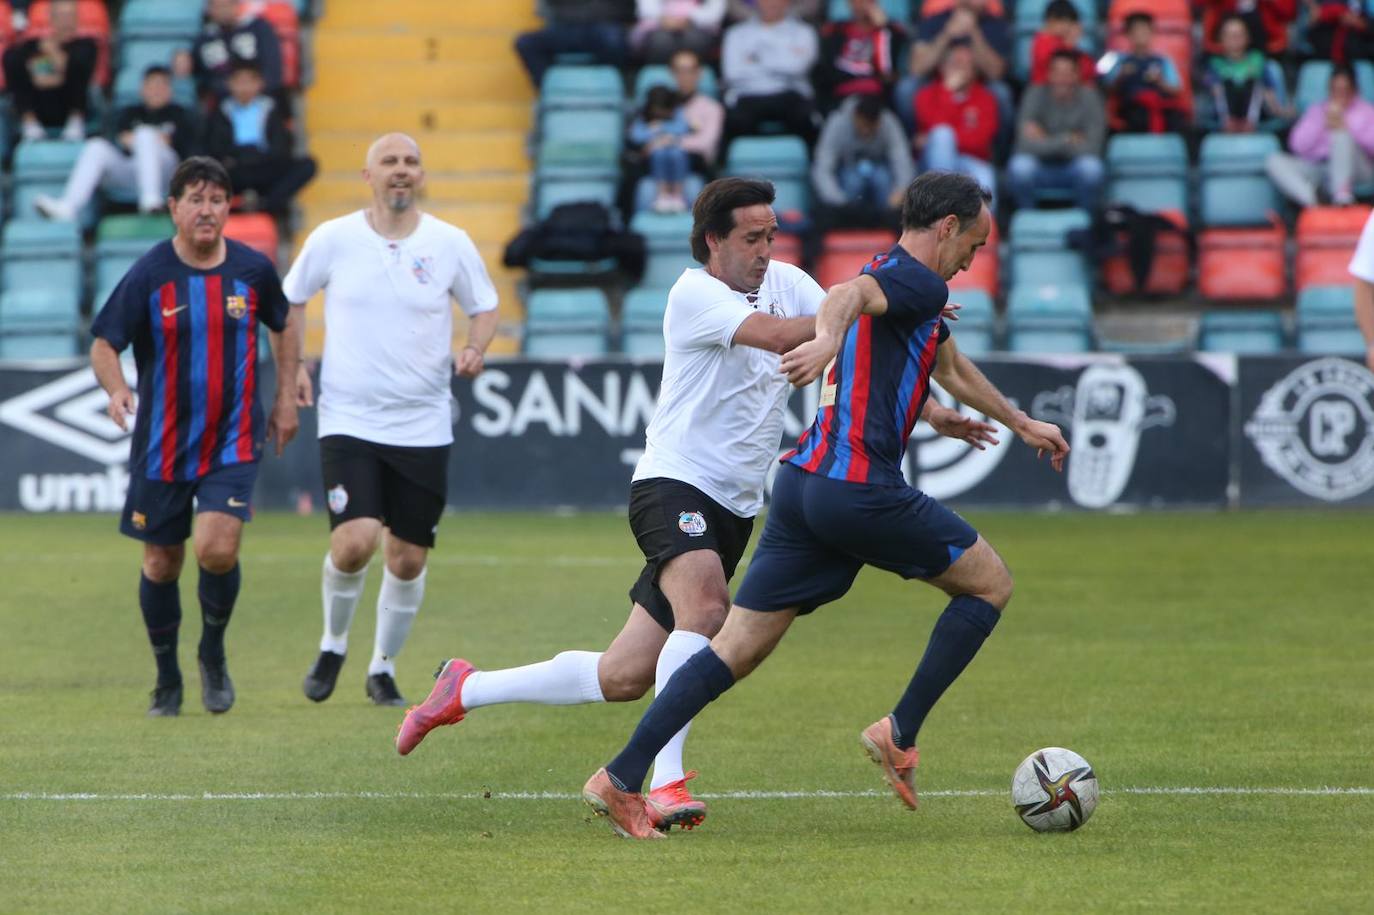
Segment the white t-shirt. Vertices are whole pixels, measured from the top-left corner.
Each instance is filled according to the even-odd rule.
[[[789,385],[780,371],[780,356],[764,350],[732,343],[736,331],[748,317],[759,311],[788,319],[815,314],[825,294],[815,281],[799,268],[773,260],[754,301],[700,269],[686,269],[670,291],[664,319],[665,356],[662,383],[656,409],[646,431],[646,448],[632,479],[668,478],[691,484],[739,517],[754,517],[762,507],[764,483],[770,463],[778,457]]]
[[[1356,249],[1348,269],[1352,276],[1370,283],[1374,283],[1374,213],[1372,213],[1363,229]]]
[[[476,247],[464,231],[424,213],[414,233],[403,239],[391,241],[374,232],[363,210],[320,224],[310,235],[282,284],[289,302],[302,305],[324,287],[326,332],[318,402],[319,436],[343,434],[384,445],[435,446],[452,443],[450,388],[452,373],[452,296],[469,316],[497,308],[497,295]]]

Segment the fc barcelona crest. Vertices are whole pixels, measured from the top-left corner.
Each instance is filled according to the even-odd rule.
[[[225,304],[228,315],[235,319],[241,319],[247,312],[247,301],[245,297],[236,295],[226,297]]]

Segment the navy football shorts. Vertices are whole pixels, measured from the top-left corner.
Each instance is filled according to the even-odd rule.
[[[911,487],[850,483],[810,473],[790,464],[783,464],[776,475],[768,517],[761,538],[733,603],[755,611],[779,611],[797,607],[805,614],[846,594],[863,565],[871,565],[908,578],[928,579],[940,575],[978,539],[976,530],[940,502]]]
[[[121,533],[144,542],[162,546],[180,545],[191,535],[193,514],[208,511],[230,514],[245,522],[251,519],[251,499],[259,467],[257,460],[219,467],[195,480],[170,482],[149,479],[136,473],[131,476],[120,524]]]

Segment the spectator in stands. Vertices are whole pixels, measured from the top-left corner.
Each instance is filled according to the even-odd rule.
[[[757,0],[757,15],[725,30],[722,49],[722,73],[727,107],[726,134],[730,137],[760,133],[761,127],[770,122],[776,123],[787,132],[802,137],[810,146],[816,138],[817,120],[809,74],[817,58],[817,35],[812,27],[791,16],[789,0]]]
[[[1096,65],[1093,56],[1081,50],[1080,43],[1084,32],[1078,10],[1072,0],[1051,0],[1044,9],[1042,29],[1034,37],[1031,48],[1030,82],[1036,86],[1047,82],[1052,56],[1061,51],[1070,51],[1078,57],[1081,83],[1090,84],[1096,80]]]
[[[1204,49],[1207,54],[1219,55],[1223,53],[1219,32],[1223,19],[1232,15],[1240,15],[1250,34],[1250,46],[1261,49],[1269,56],[1280,55],[1288,49],[1288,28],[1297,16],[1298,0],[1200,0],[1199,5],[1203,8],[1202,31],[1204,38]]]
[[[977,74],[985,87],[992,92],[998,102],[999,122],[1010,124],[1015,112],[1013,95],[1005,79],[1013,49],[1012,34],[1006,19],[990,12],[988,0],[957,0],[951,9],[921,20],[917,30],[917,39],[911,50],[907,76],[898,81],[894,99],[898,115],[909,121],[908,128],[914,132],[920,128],[911,121],[913,99],[926,80],[936,77],[947,50],[954,46],[968,46],[972,51]]]
[[[35,207],[44,217],[73,222],[99,186],[114,192],[136,193],[140,212],[154,212],[164,207],[170,179],[181,159],[191,154],[196,124],[188,111],[172,101],[171,73],[167,67],[153,66],[145,71],[141,88],[141,102],[118,110],[111,138],[91,138],[86,141],[60,198],[40,195],[35,198]]]
[[[1015,152],[1008,164],[1010,192],[1018,208],[1033,208],[1040,188],[1064,189],[1072,192],[1077,206],[1091,211],[1096,208],[1104,176],[1104,168],[1101,156],[1106,130],[1104,105],[1095,85],[1082,79],[1079,52],[1065,48],[1055,52],[1050,58],[1046,84],[1028,88],[1022,99],[1018,122]]]
[[[957,44],[947,48],[937,80],[930,81],[918,92],[915,102],[916,134],[913,142],[926,170],[955,171],[974,177],[988,193],[995,193],[995,170],[992,164],[993,144],[999,125],[998,101],[979,79],[976,67],[976,52],[969,44]]]
[[[831,110],[846,98],[856,95],[888,95],[895,79],[895,63],[898,47],[908,37],[905,28],[889,19],[878,0],[849,0],[850,20],[826,23],[821,29],[820,58],[814,81],[824,109]]]
[[[173,68],[177,76],[193,76],[199,93],[218,101],[229,96],[228,80],[235,61],[247,61],[254,64],[264,80],[265,92],[276,93],[281,89],[283,82],[282,50],[276,33],[265,19],[252,14],[240,18],[237,0],[206,0],[206,22],[190,53],[182,52],[175,57]]]
[[[827,11],[823,0],[793,0],[791,7],[791,14],[806,22],[818,25],[827,17]],[[755,14],[757,7],[756,0],[728,0],[726,18],[728,22],[735,23],[747,20]]]
[[[84,137],[89,88],[96,64],[98,49],[95,40],[77,36],[78,12],[76,0],[53,0],[50,9],[50,31],[46,34],[17,44],[4,51],[3,66],[6,83],[21,124],[22,137],[27,140],[43,139],[49,130],[60,130],[64,140],[79,140]]]
[[[229,173],[235,192],[242,196],[242,209],[259,209],[279,215],[287,210],[293,197],[314,175],[317,166],[312,158],[293,156],[293,140],[281,108],[271,96],[265,94],[265,81],[257,65],[249,61],[235,61],[228,80],[230,94],[210,117],[205,141],[206,151],[223,164]]]
[[[701,57],[689,50],[682,50],[674,54],[670,62],[670,67],[676,86],[681,112],[690,130],[681,142],[681,146],[689,155],[694,171],[705,173],[713,168],[717,157],[725,116],[724,108],[719,101],[699,91],[702,67]]]
[[[1263,118],[1289,118],[1293,114],[1280,100],[1282,71],[1267,59],[1261,51],[1250,46],[1251,33],[1244,19],[1238,15],[1231,15],[1221,21],[1218,35],[1222,52],[1208,58],[1205,73],[1205,83],[1211,96],[1220,129],[1230,133],[1246,133],[1255,131]]]
[[[620,67],[625,60],[627,41],[627,24],[633,20],[635,9],[634,0],[544,0],[546,27],[522,34],[515,39],[515,47],[536,89],[541,85],[544,74],[560,54],[588,54],[596,63]]]
[[[1183,122],[1179,95],[1182,85],[1178,71],[1169,57],[1154,50],[1154,19],[1148,12],[1133,12],[1125,18],[1125,32],[1130,48],[1119,56],[1105,79],[1124,129],[1129,132],[1178,132]]]
[[[1310,10],[1307,38],[1316,55],[1340,63],[1374,59],[1374,22],[1366,15],[1363,0],[1306,0]]]
[[[657,64],[666,63],[676,51],[685,49],[694,51],[701,57],[713,56],[717,43],[726,6],[725,0],[636,0],[638,21],[631,33],[630,40],[632,46],[644,63]]]
[[[682,148],[682,141],[691,131],[673,90],[665,86],[655,86],[649,90],[642,110],[632,123],[629,130],[629,141],[639,148],[648,164],[648,171],[656,186],[656,195],[651,206],[655,212],[666,213],[683,212],[687,208],[682,185],[690,172],[688,152]]]
[[[846,100],[826,120],[814,152],[811,175],[817,198],[822,206],[836,211],[825,221],[828,227],[890,224],[895,211],[901,206],[906,189],[915,175],[906,136],[900,121],[886,108],[882,96],[859,95]]]
[[[1353,71],[1348,64],[1334,66],[1328,86],[1328,98],[1308,107],[1294,126],[1289,137],[1290,154],[1273,153],[1266,162],[1266,171],[1282,193],[1304,207],[1316,205],[1321,195],[1328,195],[1333,205],[1353,204],[1355,186],[1374,180],[1374,105],[1358,96]]]

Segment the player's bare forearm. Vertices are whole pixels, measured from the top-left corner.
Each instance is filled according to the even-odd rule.
[[[1354,308],[1356,320],[1364,339],[1366,347],[1366,362],[1374,371],[1374,283],[1361,279],[1356,279],[1354,290]]]
[[[1028,415],[1012,405],[968,358],[956,350],[945,352],[951,341],[947,341],[940,348],[935,376],[942,387],[959,401],[972,407],[993,418],[1015,432],[1020,430],[1029,419]]]
[[[113,395],[122,391],[127,391],[128,388],[119,359],[119,355],[107,340],[97,337],[92,344],[90,351],[90,362],[98,382],[107,394]]]
[[[498,329],[499,315],[497,310],[493,309],[473,316],[469,322],[467,345],[475,347],[483,354],[487,351]]]
[[[855,279],[832,287],[819,306],[815,321],[816,326],[814,339],[802,343],[784,354],[780,368],[794,386],[802,387],[816,379],[835,356],[848,329],[861,314],[881,315],[887,311],[887,299],[879,284],[870,275],[861,275]]]
[[[740,325],[732,339],[732,345],[756,348],[780,354],[784,354],[815,337],[816,323],[814,316],[807,316],[792,318],[781,318],[761,313],[757,313],[750,316]]]
[[[290,399],[294,405],[297,373],[300,364],[303,344],[303,308],[292,307],[288,310],[286,322],[282,331],[269,331],[269,340],[276,367],[276,395],[278,399]]]

